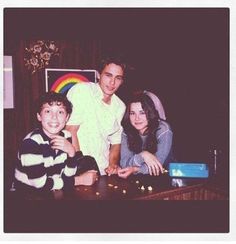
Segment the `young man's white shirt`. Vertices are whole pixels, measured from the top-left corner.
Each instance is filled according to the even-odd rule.
[[[121,123],[125,110],[125,105],[116,95],[112,95],[110,105],[102,101],[103,97],[103,93],[98,83],[86,82],[82,82],[73,86],[69,91],[67,95],[68,99],[73,103],[73,111],[67,124],[68,125],[80,125],[77,135],[79,141],[80,149],[84,155],[89,155],[94,157],[97,162],[101,175],[105,174],[105,169],[109,164],[109,149],[111,144],[121,144],[121,136],[122,130]]]

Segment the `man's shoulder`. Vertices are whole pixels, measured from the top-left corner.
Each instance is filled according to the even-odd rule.
[[[79,93],[80,91],[80,95],[82,90],[83,94],[87,91],[88,92],[95,84],[91,82],[80,82],[78,83],[77,83],[70,88],[68,92],[68,94],[69,96],[76,93],[77,94],[79,94],[78,91]]]
[[[84,81],[76,83],[73,87],[83,87],[87,88],[93,86],[95,86],[95,83],[93,82],[85,82]]]

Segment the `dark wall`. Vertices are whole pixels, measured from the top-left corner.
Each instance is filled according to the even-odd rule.
[[[165,108],[168,120],[173,128],[175,151],[178,160],[187,161],[207,160],[208,151],[214,147],[221,149],[224,164],[228,166],[229,134],[229,9],[216,8],[198,9],[161,9],[155,8],[127,9],[40,9],[14,9],[6,8],[4,12],[4,55],[13,55],[14,61],[15,109],[11,110],[4,110],[4,160],[6,172],[11,172],[18,145],[23,136],[31,130],[34,125],[33,101],[45,90],[44,71],[31,75],[26,69],[23,62],[24,49],[28,42],[32,40],[45,39],[56,40],[60,48],[60,57],[53,65],[58,68],[96,68],[102,55],[112,50],[126,55],[128,61],[133,68],[128,74],[126,82],[119,92],[120,97],[125,101],[130,91],[134,89],[144,89],[151,90],[159,96]]]

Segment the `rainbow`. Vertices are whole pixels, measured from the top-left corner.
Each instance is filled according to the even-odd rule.
[[[70,89],[71,87],[77,83],[82,82],[87,82],[89,81],[85,76],[74,73],[69,73],[67,74],[62,76],[55,81],[50,90],[59,93],[64,93]]]

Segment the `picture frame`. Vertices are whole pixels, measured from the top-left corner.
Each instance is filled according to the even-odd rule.
[[[4,102],[3,100],[4,108],[5,109],[14,109],[14,88],[13,69],[13,57],[11,56],[5,55],[7,56],[4,56],[4,77],[3,81],[4,81],[3,88]]]
[[[88,69],[84,70],[76,69],[57,69],[47,68],[49,69],[45,69],[45,82],[46,82],[45,86],[46,92],[53,91],[59,93],[61,93],[66,94],[71,87],[78,83],[83,82],[96,82],[97,80],[97,72],[96,70]]]

